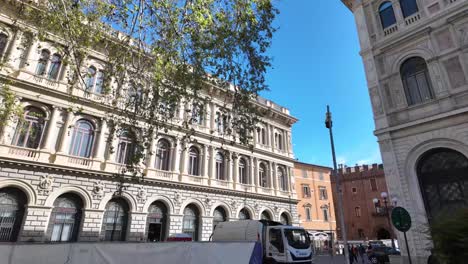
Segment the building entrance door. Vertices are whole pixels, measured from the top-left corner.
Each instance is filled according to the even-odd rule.
[[[162,227],[161,223],[151,223],[149,224],[148,235],[148,241],[153,242],[160,242],[161,240]]]

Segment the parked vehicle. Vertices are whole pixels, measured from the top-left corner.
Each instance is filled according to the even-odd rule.
[[[368,250],[367,254],[368,254],[369,261],[373,264],[381,264],[390,263],[389,255],[387,247],[383,246],[373,246],[372,249]]]
[[[277,222],[262,220],[242,220],[244,221],[223,222],[216,225],[212,237],[212,241],[216,242],[229,241],[253,241],[260,243],[263,257],[263,263],[279,263],[310,264],[312,260],[312,255],[311,242],[307,233],[302,227],[287,226]]]

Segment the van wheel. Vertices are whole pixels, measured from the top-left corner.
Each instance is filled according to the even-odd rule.
[[[379,262],[377,258],[378,257],[372,256],[370,259],[371,263],[374,264],[378,264]]]

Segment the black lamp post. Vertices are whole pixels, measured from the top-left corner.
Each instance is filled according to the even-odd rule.
[[[388,195],[386,192],[382,192],[381,195],[382,200],[383,198],[384,208],[384,213],[387,219],[389,228],[390,230],[391,241],[393,250],[397,249],[396,248],[394,238],[394,234],[393,229],[391,224],[390,215],[390,208],[388,205],[389,201],[388,200]],[[377,207],[379,203],[379,199],[375,198],[374,197],[373,202],[375,206],[377,214]],[[393,198],[392,199],[392,204],[394,207],[397,203],[397,198],[395,197]]]

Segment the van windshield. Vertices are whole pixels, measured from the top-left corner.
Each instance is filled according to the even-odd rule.
[[[284,229],[286,239],[288,240],[288,244],[293,247],[297,249],[306,249],[310,247],[310,241],[309,237],[305,231],[306,230],[300,229]]]

